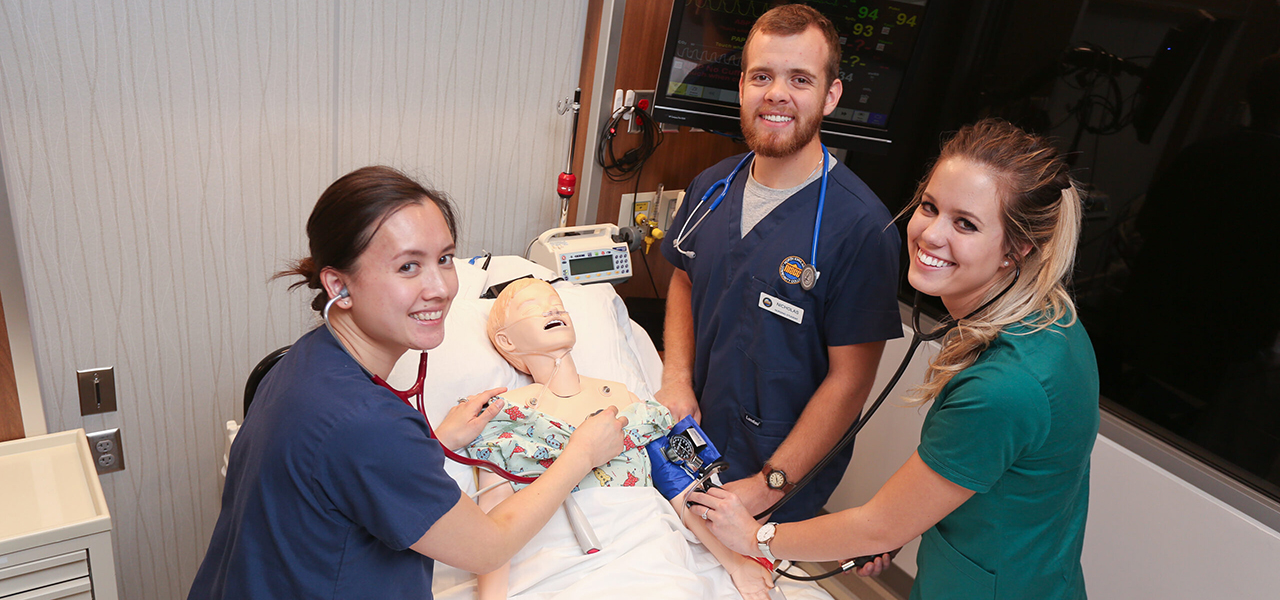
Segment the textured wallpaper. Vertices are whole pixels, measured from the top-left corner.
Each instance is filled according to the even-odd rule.
[[[460,253],[520,253],[529,239],[555,222],[558,204],[552,185],[563,166],[569,123],[554,106],[577,85],[586,0],[436,0],[371,2],[267,0],[233,2],[0,0],[0,146],[31,317],[39,380],[50,431],[121,427],[127,470],[101,477],[113,518],[122,599],[183,598],[206,547],[219,507],[223,422],[239,418],[243,381],[256,360],[315,325],[305,292],[288,293],[284,281],[267,282],[269,275],[305,250],[304,222],[318,194],[338,175],[370,163],[392,164],[450,194],[461,208]],[[114,365],[120,410],[105,415],[79,416],[74,370]]]

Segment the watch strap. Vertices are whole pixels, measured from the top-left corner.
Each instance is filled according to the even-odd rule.
[[[776,535],[777,527],[777,522],[769,522],[764,527],[771,527],[771,532],[767,539],[762,540],[758,540],[757,545],[762,554],[770,561],[775,563],[779,560],[773,554],[769,545]]]

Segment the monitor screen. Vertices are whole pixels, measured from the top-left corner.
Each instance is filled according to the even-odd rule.
[[[844,91],[836,109],[823,120],[824,140],[833,145],[882,153],[887,147],[894,106],[903,85],[925,16],[926,0],[817,0],[807,3],[826,15],[836,27],[842,46],[840,73]],[[754,21],[767,10],[784,2],[764,1],[675,0],[654,103],[654,116],[660,121],[738,134],[738,91],[743,47]]]
[[[612,255],[599,256],[569,260],[570,275],[579,275],[579,274],[600,272],[613,270],[615,267]]]

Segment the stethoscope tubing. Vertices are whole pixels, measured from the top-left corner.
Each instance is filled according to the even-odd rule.
[[[912,339],[907,351],[891,379],[883,388],[873,404],[849,429],[837,444],[781,499],[772,506],[754,517],[757,521],[774,512],[788,501],[802,488],[806,485],[844,448],[856,438],[856,434],[863,428],[897,384],[922,341],[933,341],[943,338],[963,320],[969,320],[989,307],[997,300],[1010,291],[1020,276],[1020,265],[1016,265],[1013,278],[1003,290],[962,319],[956,320],[948,317],[932,331],[925,333],[920,330],[920,292],[916,290],[912,308]],[[786,572],[786,566],[775,569],[777,575],[800,581],[815,581],[831,577],[863,565],[857,563],[875,556],[846,561],[838,568],[828,572],[812,576],[797,576]]]
[[[1020,265],[1015,264],[1015,272],[1012,279],[1003,290],[963,318],[959,320],[947,317],[932,331],[925,333],[920,330],[919,320],[920,310],[920,291],[916,292],[913,302],[912,321],[912,340],[906,353],[892,377],[884,387],[871,407],[853,423],[837,444],[777,502],[753,517],[758,520],[772,513],[789,501],[847,446],[853,441],[857,434],[873,416],[890,392],[895,387],[922,341],[933,341],[943,338],[962,321],[970,320],[988,308],[1012,289],[1020,276]]]
[[[427,369],[427,352],[421,352],[416,382],[410,389],[403,391],[397,390],[376,374],[371,375],[372,382],[390,391],[412,408],[421,413],[427,426],[429,437],[438,441],[425,409],[423,394]],[[513,483],[530,484],[536,480],[536,476],[524,476],[513,474],[491,462],[459,455],[440,443],[440,447],[446,457],[457,463],[486,469]],[[328,330],[344,351],[359,365],[363,366],[342,343],[330,321],[329,314],[332,305],[345,296],[337,295],[330,299],[323,308],[322,317]],[[417,407],[410,401],[415,395],[417,399]]]
[[[725,178],[716,181],[702,196],[698,203],[690,212],[673,244],[677,251],[692,259],[695,253],[681,248],[681,244],[698,229],[704,219],[722,203],[736,176],[756,155],[753,150],[745,156]],[[816,269],[816,256],[828,182],[829,152],[825,145],[820,144],[823,156],[819,200],[815,220],[809,265]],[[704,205],[709,197],[718,190],[720,191],[705,212],[689,227],[690,220],[700,207]]]

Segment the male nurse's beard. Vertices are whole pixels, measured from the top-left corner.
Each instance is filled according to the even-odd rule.
[[[782,132],[768,132],[759,123],[756,115],[740,114],[741,127],[747,146],[761,156],[771,158],[780,158],[794,154],[807,145],[818,133],[822,117],[820,105],[811,115],[796,115],[789,135]],[[745,106],[739,113],[746,113]]]

